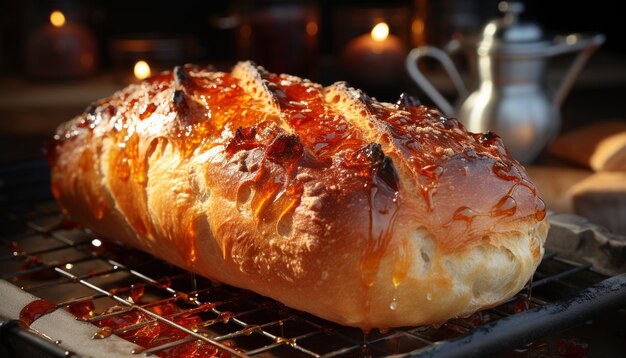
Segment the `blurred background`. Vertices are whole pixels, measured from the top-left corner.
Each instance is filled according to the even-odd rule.
[[[298,75],[326,85],[343,79],[382,101],[394,102],[403,91],[416,96],[425,104],[433,104],[430,98],[408,75],[404,62],[411,49],[428,45],[442,49],[450,55],[470,90],[475,89],[479,81],[472,66],[476,59],[476,47],[487,21],[500,16],[498,1],[437,0],[372,1],[322,0],[204,1],[38,0],[0,1],[0,164],[42,157],[42,145],[53,133],[57,125],[80,113],[93,101],[107,96],[126,85],[179,64],[195,63],[227,70],[240,60],[251,59],[271,71]],[[558,135],[609,119],[623,123],[626,116],[626,23],[612,1],[602,0],[587,2],[525,0],[521,19],[534,21],[543,32],[542,38],[571,33],[597,33],[606,35],[606,40],[583,67],[559,110],[562,119]],[[540,78],[548,93],[558,86],[577,54],[546,58],[546,70]],[[426,61],[419,68],[443,95],[454,104],[457,99],[453,84],[438,63]],[[529,164],[552,164],[552,158],[544,152],[528,160]],[[584,164],[576,167],[592,173]]]

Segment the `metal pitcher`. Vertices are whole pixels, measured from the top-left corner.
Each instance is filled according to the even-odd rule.
[[[540,27],[534,23],[520,21],[519,16],[524,10],[523,4],[502,2],[498,7],[505,15],[486,24],[475,51],[479,80],[477,89],[470,94],[453,62],[446,52],[434,47],[420,47],[412,50],[406,60],[406,68],[411,77],[446,115],[455,116],[472,132],[492,131],[502,136],[511,154],[522,163],[530,163],[556,135],[561,127],[560,108],[585,64],[594,51],[605,41],[603,34],[587,35],[572,34],[545,39]],[[428,81],[418,66],[419,59],[430,57],[439,60],[450,77],[458,93],[458,104],[454,106]],[[548,59],[553,56],[580,51],[555,92],[551,94],[545,86],[545,76]]]

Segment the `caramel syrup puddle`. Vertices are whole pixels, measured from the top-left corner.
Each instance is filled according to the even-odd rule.
[[[57,305],[53,302],[43,299],[38,299],[31,302],[22,308],[19,314],[19,320],[23,322],[28,326],[29,326],[36,320],[43,316],[53,312],[57,309]]]

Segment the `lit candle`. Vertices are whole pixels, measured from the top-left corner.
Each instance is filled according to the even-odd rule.
[[[389,33],[389,26],[384,22],[379,22],[374,26],[369,34],[364,34],[354,39],[347,44],[342,58],[344,67],[348,76],[360,84],[371,85],[392,85],[402,77],[404,65],[403,64],[407,51],[406,47],[398,37]]]
[[[56,10],[50,13],[48,23],[40,27],[28,37],[24,52],[24,61],[27,74],[35,77],[60,79],[81,77],[95,72],[97,65],[97,45],[94,37],[84,26],[69,21],[63,12]]]
[[[50,22],[54,27],[58,28],[62,28],[65,24],[66,20],[64,15],[61,11],[55,10],[50,15]]]
[[[197,44],[194,37],[185,35],[174,35],[163,33],[135,33],[112,39],[109,48],[114,79],[122,85],[136,83],[167,70],[171,71],[175,66],[187,63],[193,63],[197,61]]]
[[[133,70],[134,75],[136,79],[140,81],[145,79],[151,76],[151,71],[150,67],[146,61],[140,60],[135,63]]]

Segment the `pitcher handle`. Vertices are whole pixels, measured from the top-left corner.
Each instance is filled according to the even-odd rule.
[[[576,57],[559,86],[553,98],[553,104],[556,108],[560,108],[573,86],[579,74],[590,57],[599,47],[605,40],[605,36],[601,34],[597,34],[592,36],[584,36],[573,34],[564,37],[567,45],[564,50],[557,52],[562,53],[576,51],[581,51]]]
[[[435,47],[428,46],[424,46],[411,50],[406,59],[406,68],[410,76],[441,110],[448,116],[453,116],[455,111],[453,106],[432,84],[419,69],[418,62],[422,57],[430,57],[439,61],[442,65],[451,79],[457,91],[460,98],[466,98],[468,94],[467,89],[458,71],[454,65],[450,57],[443,51]]]

